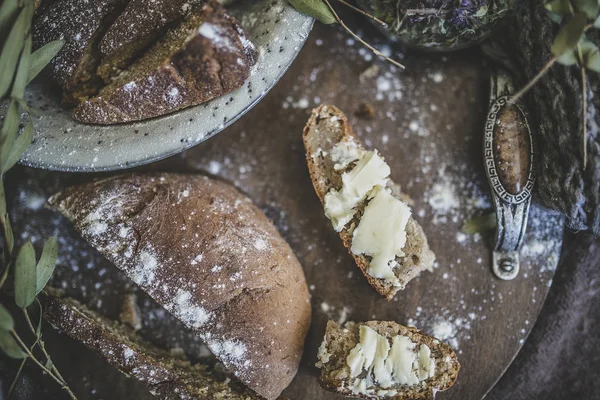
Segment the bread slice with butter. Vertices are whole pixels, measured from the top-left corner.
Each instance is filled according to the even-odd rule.
[[[310,175],[316,192],[325,208],[325,213],[370,284],[381,294],[389,300],[411,280],[425,270],[431,270],[436,256],[429,248],[424,232],[418,223],[412,218],[410,208],[401,200],[398,188],[390,179],[390,168],[378,152],[365,150],[352,130],[345,115],[333,105],[322,105],[314,110],[303,132],[303,138]]]
[[[346,396],[369,399],[422,400],[433,399],[436,392],[450,388],[455,382],[460,366],[455,353],[450,346],[413,328],[403,326],[394,322],[372,321],[361,323],[347,322],[343,327],[332,321],[328,321],[324,339],[319,349],[317,366],[321,369],[320,383],[324,388]]]

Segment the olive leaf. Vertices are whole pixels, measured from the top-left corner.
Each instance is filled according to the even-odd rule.
[[[496,217],[495,213],[491,212],[478,216],[474,217],[464,222],[461,231],[468,234],[484,233],[495,228],[496,226]]]
[[[18,11],[18,7],[17,0],[4,0],[0,6],[0,37],[5,38],[7,34],[7,29],[11,26],[10,21],[13,21]]]
[[[10,313],[6,307],[4,305],[0,304],[0,330],[9,331],[13,330],[14,328],[14,321]]]
[[[288,0],[291,5],[299,11],[312,17],[325,24],[331,24],[336,22],[336,18],[327,4],[322,0]]]
[[[593,24],[594,29],[595,28],[600,29],[600,16],[598,16]]]
[[[27,357],[27,355],[21,348],[15,340],[10,331],[0,331],[0,349],[9,357],[17,359],[22,359]]]
[[[28,83],[36,77],[44,68],[56,55],[62,48],[66,42],[63,40],[57,40],[48,43],[35,51],[31,55],[31,64],[28,77]]]
[[[557,15],[562,16],[566,16],[571,15],[571,8],[568,0],[552,0],[544,4],[544,7],[550,12]]]
[[[473,17],[477,17],[479,18],[484,16],[488,13],[488,9],[489,9],[488,5],[483,5],[483,6],[479,8],[475,14],[473,14]]]
[[[580,45],[582,53],[583,59],[583,63],[586,69],[596,72],[600,73],[600,50],[594,43],[587,39],[584,39]]]
[[[557,58],[557,62],[563,65],[568,66],[574,65],[578,63],[578,57],[575,51],[569,51],[558,57]]]
[[[561,29],[553,42],[551,50],[554,55],[558,57],[566,53],[575,49],[579,41],[582,37],[586,26],[587,18],[584,13],[576,13]]]
[[[599,10],[600,12],[600,5],[598,0],[574,0],[573,2],[577,11],[582,12],[590,19],[595,19],[598,15]]]
[[[25,7],[20,12],[3,46],[0,56],[0,98],[3,98],[8,92],[11,86],[13,78],[14,77],[12,71],[15,70],[24,43],[26,31],[31,21],[29,20],[29,14]]]
[[[18,99],[23,99],[25,87],[28,82],[28,78],[31,60],[31,55],[32,41],[31,36],[28,36],[26,40],[22,51],[14,81],[11,93],[11,97]]]
[[[0,130],[0,144],[3,148],[8,141],[7,138],[8,138],[17,131],[19,123],[19,116],[18,103],[15,101],[11,101],[5,115],[2,127]]]
[[[43,290],[53,273],[56,265],[58,250],[57,237],[53,236],[46,241],[43,248],[41,256],[36,268],[37,277],[36,290],[36,295]]]
[[[30,118],[27,124],[19,136],[14,141],[10,148],[10,152],[7,157],[8,158],[2,160],[1,170],[3,173],[7,171],[15,165],[18,161],[27,148],[31,144],[33,137],[33,133],[34,129],[33,124]]]
[[[35,300],[37,284],[35,251],[31,242],[27,241],[21,248],[16,258],[14,274],[15,275],[14,279],[15,301],[18,307],[22,308],[26,308]]]
[[[43,310],[41,304],[37,298],[36,297],[36,301],[38,305],[39,309],[39,317],[38,322],[35,333],[37,338],[40,339],[41,339],[41,330],[42,322]]]

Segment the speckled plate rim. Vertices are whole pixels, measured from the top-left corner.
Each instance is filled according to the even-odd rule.
[[[75,147],[71,148],[63,145],[63,151],[50,157],[38,157],[34,154],[44,149],[48,142],[48,137],[59,134],[58,131],[41,133],[37,129],[37,122],[33,142],[21,159],[18,163],[29,167],[66,172],[99,172],[114,171],[132,168],[156,162],[180,153],[189,149],[209,139],[219,133],[238,120],[256,105],[278,82],[287,71],[303,47],[314,24],[313,19],[297,11],[284,0],[269,0],[250,7],[260,7],[267,4],[270,9],[279,7],[282,21],[292,21],[291,25],[287,25],[297,42],[292,51],[283,61],[279,62],[277,72],[257,96],[248,98],[244,106],[232,117],[217,125],[212,120],[212,126],[194,140],[186,140],[180,139],[181,144],[164,152],[160,152],[128,160],[113,152],[114,162],[107,165],[99,165],[79,163],[61,163],[59,159],[70,151],[77,151]],[[84,128],[89,127],[93,129],[120,129],[127,127],[136,133],[148,124],[156,125],[158,121],[164,121],[166,126],[171,121],[179,119],[186,120],[200,110],[211,110],[215,104],[217,109],[222,103],[229,104],[224,99],[240,95],[248,89],[250,82],[259,80],[265,82],[266,72],[261,69],[261,63],[276,62],[276,57],[272,51],[265,51],[258,45],[259,57],[257,63],[247,81],[238,90],[197,106],[191,107],[166,116],[136,123],[101,127],[90,125],[78,124],[71,120],[70,122]],[[161,137],[146,141],[146,145],[161,146]],[[196,118],[192,128],[205,125]],[[271,33],[277,38],[285,32],[280,31]],[[33,98],[39,93],[28,94]],[[77,138],[73,138],[73,142],[77,142]],[[240,19],[244,26],[244,19]],[[93,153],[88,149],[91,157]],[[233,14],[237,16],[234,10]]]

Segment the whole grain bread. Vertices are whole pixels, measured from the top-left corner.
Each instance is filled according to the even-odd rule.
[[[169,28],[178,23],[191,11],[205,4],[209,0],[156,0],[152,1],[140,0],[130,0],[124,9],[107,30],[99,42],[99,49],[102,60],[97,72],[106,82],[120,70],[126,67],[129,63],[139,52],[147,47]]]
[[[323,387],[343,395],[368,399],[376,399],[383,398],[397,400],[430,400],[434,398],[436,392],[446,390],[454,384],[461,366],[453,349],[448,345],[411,327],[406,327],[394,322],[380,321],[371,321],[363,323],[347,322],[342,326],[333,321],[328,321],[324,339],[319,351],[319,359],[317,366],[321,369],[320,382]],[[398,385],[391,387],[399,392],[394,396],[363,395],[354,394],[348,387],[350,367],[349,369],[346,359],[351,350],[359,343],[359,328],[363,325],[367,326],[390,340],[395,336],[400,335],[408,337],[413,343],[427,345],[431,351],[431,355],[435,360],[435,376],[411,386],[405,385]]]
[[[228,184],[204,176],[175,174],[124,174],[64,190],[48,199],[49,205],[69,218],[87,241],[124,272],[156,301],[198,334],[208,347],[238,379],[258,394],[268,399],[275,399],[295,376],[302,354],[304,341],[310,322],[311,310],[308,291],[303,271],[291,249],[265,215],[245,196]]]
[[[303,137],[308,167],[315,191],[323,204],[326,193],[333,189],[338,190],[342,187],[341,174],[345,171],[335,171],[334,163],[330,156],[332,147],[344,139],[352,138],[360,146],[360,141],[353,131],[345,115],[336,107],[329,105],[323,105],[313,110],[310,118],[303,132]],[[357,226],[366,204],[362,202],[358,207],[354,218],[338,233],[345,246],[353,257],[357,265],[369,282],[378,292],[390,300],[398,290],[404,289],[407,283],[423,271],[427,270],[432,271],[435,255],[429,248],[426,237],[420,225],[411,217],[406,225],[407,237],[406,246],[402,249],[406,256],[395,258],[399,266],[394,269],[394,273],[400,281],[401,286],[395,286],[385,280],[376,278],[367,273],[370,261],[370,257],[363,255],[355,255],[351,251],[353,229]],[[398,192],[398,186],[392,182],[388,185],[397,197],[401,197]]]
[[[38,48],[52,41],[61,39],[65,41],[64,46],[52,60],[45,69],[45,73],[54,81],[60,85],[64,92],[64,100],[68,102],[75,102],[96,92],[100,83],[97,78],[96,71],[99,61],[99,55],[96,48],[96,43],[104,32],[111,19],[122,7],[126,0],[96,0],[92,3],[79,0],[56,0],[42,2],[35,14],[32,30],[33,47]]]
[[[237,379],[220,374],[210,366],[201,364],[192,365],[186,360],[174,357],[168,351],[159,348],[145,341],[131,329],[96,313],[72,298],[61,298],[58,291],[47,287],[44,294],[39,296],[44,308],[44,318],[57,329],[92,349],[113,366],[126,375],[145,384],[151,393],[163,400],[248,400],[259,399],[259,397],[241,384]]]
[[[169,32],[124,71],[115,78],[95,96],[81,104],[74,110],[73,118],[80,122],[92,124],[114,124],[142,120],[167,114],[186,107],[202,103],[237,89],[245,82],[256,59],[256,50],[247,39],[238,22],[226,13],[217,1],[212,1],[199,9],[191,12],[179,26]]]

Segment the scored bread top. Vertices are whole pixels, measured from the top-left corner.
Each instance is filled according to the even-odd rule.
[[[319,361],[317,365],[321,370],[320,383],[324,388],[348,396],[353,396],[368,399],[421,400],[430,400],[434,398],[436,392],[446,390],[453,385],[461,366],[453,349],[448,345],[411,327],[406,327],[394,322],[380,321],[371,321],[363,323],[348,322],[341,326],[333,321],[328,321],[324,339],[319,351]],[[433,376],[414,385],[395,385],[390,388],[397,390],[397,394],[385,395],[385,389],[380,396],[376,391],[370,395],[353,393],[348,387],[351,380],[349,376],[350,369],[347,363],[347,358],[350,352],[359,342],[359,328],[364,325],[372,329],[390,341],[395,336],[399,335],[408,337],[412,343],[427,345],[435,362],[435,371]]]
[[[362,147],[358,138],[354,133],[345,115],[336,107],[329,105],[323,105],[313,110],[310,118],[303,132],[303,138],[310,175],[316,192],[323,204],[326,193],[333,189],[338,191],[342,186],[341,175],[344,171],[336,171],[331,156],[331,150],[340,141],[350,139]],[[395,258],[399,266],[394,269],[394,273],[400,282],[400,286],[395,286],[385,280],[372,277],[367,271],[369,267],[370,257],[361,254],[356,256],[351,251],[353,229],[357,226],[365,206],[364,200],[358,207],[353,219],[339,232],[340,238],[371,285],[381,294],[389,300],[394,296],[397,291],[404,288],[408,282],[425,270],[432,270],[435,257],[434,253],[430,250],[424,232],[418,223],[411,217],[406,225],[407,240],[403,250],[406,256]],[[397,190],[396,185],[392,183],[387,185],[393,190]]]
[[[145,341],[132,330],[95,312],[73,299],[61,298],[57,290],[47,287],[44,294],[39,296],[44,308],[43,317],[56,328],[84,344],[96,352],[109,363],[123,373],[145,384],[151,393],[163,400],[174,400],[185,399],[189,400],[212,399],[250,400],[259,398],[235,379],[219,374],[207,365],[197,364],[192,365],[186,360],[173,357],[168,351],[160,349]]]
[[[79,105],[73,112],[73,118],[79,122],[93,124],[111,124],[131,122],[164,115],[189,106],[202,103],[230,92],[240,87],[249,76],[251,67],[256,62],[256,49],[246,37],[237,20],[227,14],[217,1],[211,1],[199,9],[192,11],[181,24],[168,32],[153,46],[146,50],[142,56],[117,76],[95,96]]]
[[[124,272],[148,294],[191,329],[197,332],[213,353],[246,385],[260,395],[268,399],[276,398],[295,376],[300,360],[311,314],[308,291],[303,271],[291,249],[268,219],[251,201],[232,186],[204,176],[175,174],[124,174],[64,190],[49,199],[49,205],[69,218],[87,241]]]
[[[99,67],[101,72],[104,68],[104,73],[100,72],[104,79],[108,79],[113,72],[126,66],[127,62],[141,50],[152,43],[158,36],[174,24],[180,21],[192,10],[207,2],[209,0],[156,0],[152,1],[140,0],[130,0],[122,12],[108,28],[98,45],[103,64]]]

